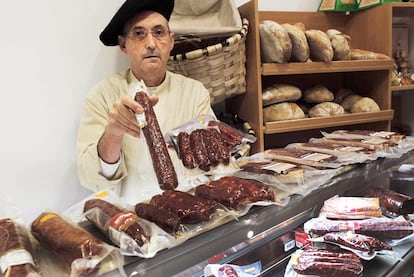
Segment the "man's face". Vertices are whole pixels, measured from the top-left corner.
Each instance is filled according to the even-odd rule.
[[[170,52],[174,45],[174,34],[169,32],[168,23],[166,19],[159,13],[151,11],[145,11],[138,14],[126,23],[124,30],[125,35],[119,37],[119,43],[122,51],[127,54],[130,60],[132,70],[138,79],[148,79],[148,76],[156,79],[158,75],[164,77],[166,69],[166,65],[170,55]]]

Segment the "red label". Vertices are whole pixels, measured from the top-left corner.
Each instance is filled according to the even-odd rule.
[[[119,231],[123,231],[127,230],[129,226],[138,220],[138,217],[134,212],[130,211],[126,211],[116,215],[111,219],[110,224],[111,227]]]

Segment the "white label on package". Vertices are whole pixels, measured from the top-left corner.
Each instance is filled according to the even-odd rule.
[[[319,161],[331,158],[332,156],[332,155],[320,153],[311,153],[311,154],[301,157],[302,159],[307,160],[315,161]]]
[[[373,138],[364,140],[360,142],[372,144],[378,144],[376,145],[381,144],[387,142],[387,140],[377,137],[374,138],[373,136]]]
[[[275,172],[280,174],[281,173],[288,171],[288,170],[296,167],[297,166],[292,164],[286,163],[273,163],[266,165],[262,167],[264,169],[271,170]]]
[[[9,267],[19,265],[26,264],[30,264],[34,265],[34,262],[31,254],[27,251],[23,249],[17,249],[19,250],[15,250],[11,251],[4,255],[0,257],[0,265],[2,273],[6,273],[5,272]]]
[[[345,146],[341,147],[339,147],[336,149],[342,151],[355,152],[360,151],[364,149],[365,148],[360,147],[350,146]]]

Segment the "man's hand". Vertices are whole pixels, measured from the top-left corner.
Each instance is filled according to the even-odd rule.
[[[125,133],[138,138],[139,138],[141,133],[141,128],[140,128],[135,115],[136,113],[140,114],[144,112],[143,107],[130,96],[125,94],[119,101],[115,102],[109,113],[109,119],[104,132],[98,143],[98,153],[101,159],[108,163],[116,163],[120,157],[122,140]],[[151,96],[150,98],[153,106],[158,102],[158,96]]]

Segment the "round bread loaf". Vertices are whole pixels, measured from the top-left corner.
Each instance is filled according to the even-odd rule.
[[[330,29],[326,32],[331,42],[331,43],[334,53],[333,60],[349,60],[350,58],[350,36],[346,35],[335,29]]]
[[[368,97],[362,97],[350,108],[351,113],[368,112],[375,112],[380,110],[379,106],[378,105],[372,98]]]
[[[318,30],[313,29],[307,30],[305,32],[310,49],[310,57],[312,61],[316,61],[331,62],[334,54],[330,39],[325,32]]]
[[[305,28],[305,26],[301,23],[297,23],[293,25],[292,24],[284,23],[286,24],[282,24],[282,26],[287,32],[291,40],[292,44],[292,51],[290,61],[302,62],[306,62],[309,59],[310,51],[306,36],[304,32]]]
[[[352,106],[360,99],[363,97],[358,94],[353,93],[344,98],[345,99],[341,102],[341,106],[347,111],[351,111]]]
[[[342,106],[334,102],[323,102],[316,105],[310,109],[308,113],[309,117],[325,117],[341,115],[345,113],[345,112]]]
[[[302,96],[302,100],[308,103],[317,103],[333,101],[334,99],[334,94],[326,87],[322,85],[316,85],[316,86],[309,88],[304,91]]]
[[[275,84],[269,87],[268,87],[263,91],[262,96],[263,105],[266,106],[277,103],[291,101],[295,101],[301,98],[302,94],[302,93],[301,89],[297,87],[292,85],[282,84]]]
[[[281,25],[274,21],[270,20],[265,20],[259,24],[260,43],[262,58],[263,62],[270,63],[287,63],[290,58],[292,50],[292,44],[289,35],[286,31]]]
[[[305,117],[305,115],[303,111],[296,103],[290,102],[282,102],[284,103],[280,103],[274,104],[263,109],[263,114],[264,120],[265,122],[272,121],[277,121],[306,118]]]

